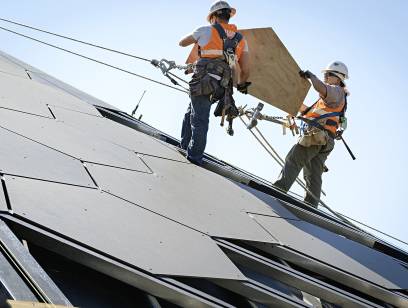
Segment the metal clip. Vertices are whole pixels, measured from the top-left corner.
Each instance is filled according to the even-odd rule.
[[[229,49],[224,52],[224,55],[229,66],[232,68],[235,66],[236,62],[236,56],[233,50],[231,49]]]
[[[190,69],[192,68],[192,64],[184,65],[178,65],[174,62],[176,61],[170,61],[166,59],[161,59],[160,61],[153,59],[152,61],[151,59],[151,64],[161,69],[162,73],[166,76],[167,76],[169,71],[173,69],[186,70]]]

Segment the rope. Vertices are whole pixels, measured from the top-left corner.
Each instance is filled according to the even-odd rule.
[[[151,63],[151,60],[149,59],[125,52],[114,49],[91,43],[71,37],[59,34],[31,26],[10,20],[2,18],[0,18],[0,21],[6,22],[33,30],[43,33],[44,33],[61,38],[62,38],[89,46],[118,54],[136,59],[144,61]],[[178,80],[187,84],[189,83],[185,80],[172,73],[168,72],[167,74]],[[177,83],[176,85],[180,86],[182,88],[187,91],[188,91],[188,89],[182,86]]]
[[[91,43],[77,39],[52,32],[41,29],[24,24],[9,20],[8,19],[0,18],[0,21],[2,21],[16,25],[30,29],[51,35],[69,40],[83,44],[115,53],[130,57],[141,60],[145,61],[150,62],[151,60],[141,57],[124,52],[109,48]]]
[[[178,80],[183,82],[188,85],[189,83],[189,82],[183,79],[172,73],[168,72],[166,73],[174,78],[178,79]]]
[[[296,178],[296,182],[306,191],[314,198],[319,201],[320,204],[329,211],[329,212],[342,221],[359,230],[362,230],[356,226],[352,223],[346,219],[340,214],[333,210],[327,205],[319,198],[318,198],[311,192],[307,188],[305,184],[298,178]],[[275,161],[282,167],[283,167],[283,160],[266,139],[259,130],[258,128],[257,131],[262,137],[265,141],[267,145],[271,148],[271,150],[267,148],[263,142],[258,138],[252,130],[250,130],[250,132],[260,144]],[[244,125],[246,125],[246,123],[242,118],[242,116],[239,117]],[[248,119],[249,119],[248,115],[246,115]],[[276,155],[277,157],[274,156]]]
[[[150,78],[144,76],[124,69],[107,63],[99,60],[94,59],[89,57],[69,50],[37,39],[20,33],[3,27],[0,27],[0,29],[14,34],[23,37],[37,42],[48,46],[77,56],[102,65],[115,69],[134,76],[147,80],[160,85],[165,86],[184,93],[188,93],[187,91],[183,89],[183,90]]]
[[[109,64],[74,52],[55,45],[50,44],[23,34],[1,27],[0,29],[29,39],[48,46],[55,48],[80,57],[106,66],[146,80],[168,87],[188,94],[187,89],[181,86],[184,90],[182,90],[172,86],[132,72]],[[118,54],[151,63],[149,59],[106,47],[70,37],[45,30],[3,18],[0,18],[0,21],[6,22],[40,32],[62,38],[89,46]],[[341,216],[342,220],[346,217],[346,218],[364,226],[379,233],[406,245],[408,245],[408,243],[386,233],[345,215],[332,210],[320,200],[319,201],[324,207],[337,216]],[[258,128],[254,127],[264,141],[269,146],[270,150],[266,147],[258,137],[250,130],[251,133],[262,146],[274,159],[282,168],[284,161],[266,139]],[[169,75],[187,84],[188,82],[174,74],[168,72]],[[296,180],[301,187],[305,189],[306,188],[299,178]],[[246,125],[245,121],[240,117],[241,121]],[[276,157],[272,154],[271,149],[276,156]],[[324,195],[326,194],[322,191]],[[346,220],[346,222],[351,223]]]
[[[258,133],[263,140],[275,154],[279,159],[282,163],[283,164],[284,164],[284,161],[280,156],[274,149],[268,141],[257,127],[255,126],[254,128]],[[307,189],[304,182],[301,179],[297,178],[296,180],[299,185],[310,193]],[[326,196],[326,194],[323,190],[321,191],[324,196]],[[284,166],[282,165],[281,165],[282,168]]]
[[[397,238],[379,230],[357,220],[347,216],[341,213],[338,213],[338,214],[351,220],[361,225],[379,233],[388,237],[403,244],[408,245],[408,242],[403,241]]]

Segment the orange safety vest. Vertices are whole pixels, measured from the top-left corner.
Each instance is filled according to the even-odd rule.
[[[212,31],[210,41],[204,46],[200,46],[199,49],[201,54],[200,58],[218,58],[223,57],[223,41],[220,36],[217,30],[213,27],[210,27]],[[233,38],[237,30],[237,26],[233,24],[228,24],[222,23],[220,24],[226,32],[228,38]],[[235,53],[238,61],[241,56],[245,46],[245,41],[241,40],[236,48]]]
[[[323,126],[324,128],[335,136],[338,126],[339,128],[340,119],[341,115],[345,112],[346,103],[345,99],[337,108],[329,108],[321,97],[315,104],[311,106],[309,110],[303,115],[306,118],[313,119]]]

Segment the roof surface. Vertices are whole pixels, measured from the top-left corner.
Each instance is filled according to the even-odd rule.
[[[300,216],[281,200],[278,193],[265,193],[221,175],[190,164],[176,148],[146,134],[102,116],[100,107],[115,111],[113,107],[89,96],[5,54],[0,54],[0,171],[2,175],[3,192],[0,196],[0,211],[2,219],[14,226],[31,242],[127,283],[146,292],[180,305],[199,302],[205,306],[225,306],[224,298],[210,299],[212,295],[196,286],[204,293],[197,299],[197,290],[186,295],[176,287],[189,277],[208,282],[253,302],[280,306],[309,306],[306,302],[293,295],[295,290],[312,292],[314,296],[337,303],[373,306],[384,303],[407,307],[408,299],[402,292],[408,289],[408,272],[405,263],[378,249],[343,235],[357,231],[343,225],[344,234],[335,233],[333,228],[324,228],[324,219],[310,214]],[[272,273],[271,267],[278,259],[286,266],[291,280]],[[320,284],[328,283],[341,290],[323,291]],[[307,277],[301,288],[295,275]],[[159,283],[166,286],[166,291],[157,287]],[[322,220],[318,227],[313,220]],[[361,238],[370,237],[359,232]]]

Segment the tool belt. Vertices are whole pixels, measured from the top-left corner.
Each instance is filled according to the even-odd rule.
[[[232,127],[233,121],[239,114],[239,111],[235,104],[235,101],[233,97],[233,90],[232,80],[226,89],[225,89],[223,97],[219,101],[215,109],[214,114],[217,117],[221,117],[221,121],[220,126],[224,126],[225,117],[229,124],[227,129],[227,133],[232,136],[234,135],[234,131]]]
[[[300,138],[299,136],[298,144],[299,144],[305,147],[309,147],[315,145],[326,145],[329,137],[327,131],[314,127],[312,127],[306,131]]]
[[[192,79],[189,83],[190,95],[191,97],[198,96],[209,95],[212,102],[215,102],[223,98],[225,93],[225,89],[228,87],[232,80],[232,71],[228,64],[222,59],[206,59],[202,58],[195,63],[194,68]]]

